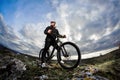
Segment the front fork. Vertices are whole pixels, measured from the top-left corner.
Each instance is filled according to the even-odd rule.
[[[64,57],[68,57],[69,56],[64,46],[60,48],[59,51],[59,55],[61,56],[60,52],[62,52],[62,54]]]

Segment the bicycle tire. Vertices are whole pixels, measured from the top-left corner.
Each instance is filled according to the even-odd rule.
[[[39,60],[43,59],[42,58],[42,55],[44,48],[40,50],[39,55]],[[46,56],[46,60],[49,56],[49,52],[47,50]]]
[[[80,63],[81,59],[81,53],[79,47],[74,43],[70,42],[66,42],[61,45],[59,50],[58,51],[57,57],[58,61],[58,62],[62,68],[67,69],[73,69],[77,67]],[[78,55],[78,60],[77,61],[73,66],[69,67],[66,66],[61,63],[61,55],[60,50],[61,52],[61,47],[66,46],[64,45],[69,45],[73,46],[76,50]]]

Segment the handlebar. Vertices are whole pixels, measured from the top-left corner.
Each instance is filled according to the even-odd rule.
[[[62,44],[62,41],[60,41],[60,37],[57,37],[56,40],[56,42]]]

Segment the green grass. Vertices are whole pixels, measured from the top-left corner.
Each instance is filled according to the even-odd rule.
[[[71,79],[75,76],[72,74],[76,74],[80,75],[78,73],[82,71],[86,66],[92,65],[97,68],[98,68],[99,72],[94,75],[97,75],[103,76],[109,79],[110,80],[119,80],[120,78],[120,50],[117,50],[103,56],[98,57],[84,60],[82,60],[82,62],[80,66],[73,70],[68,70],[62,69],[56,61],[54,61],[51,63],[52,67],[53,68],[43,69],[39,67],[38,66],[36,60],[38,60],[38,58],[33,57],[21,54],[15,54],[9,51],[0,50],[0,57],[3,58],[7,56],[19,59],[24,62],[27,66],[27,70],[24,72],[21,78],[23,80],[35,80],[33,79],[37,76],[46,75],[50,78],[48,79],[54,80],[52,79],[59,80],[65,80],[69,78],[70,79]],[[1,66],[1,62],[0,64]]]

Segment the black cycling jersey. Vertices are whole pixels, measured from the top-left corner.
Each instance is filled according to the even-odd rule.
[[[53,26],[49,26],[45,29],[44,33],[47,35],[46,40],[49,39],[53,40],[54,39],[55,41],[56,37],[60,37],[61,37],[61,36],[56,28],[52,27]],[[49,35],[48,30],[52,30],[52,31]]]

